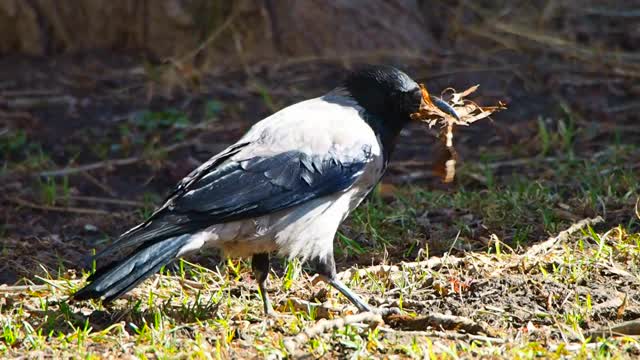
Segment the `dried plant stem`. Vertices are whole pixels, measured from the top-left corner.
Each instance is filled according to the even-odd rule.
[[[414,337],[418,336],[442,338],[443,339],[469,341],[480,341],[489,343],[500,344],[506,343],[505,339],[498,338],[479,335],[458,333],[457,332],[437,331],[406,331],[383,328],[380,328],[381,331],[393,336],[404,337],[409,336]]]
[[[186,147],[196,144],[198,142],[192,141],[186,141],[177,143],[155,150],[147,155],[135,156],[126,158],[102,161],[76,167],[67,167],[62,169],[40,172],[38,175],[42,177],[56,177],[63,176],[90,171],[103,168],[129,165],[148,159],[151,155],[174,151]]]
[[[478,323],[471,319],[466,317],[442,314],[435,313],[431,313],[425,316],[415,317],[404,315],[390,315],[385,319],[385,323],[396,329],[412,331],[421,331],[430,328],[445,330],[461,330],[470,334],[486,334],[491,336],[495,331]]]
[[[446,265],[453,266],[458,266],[463,263],[464,263],[465,259],[452,256],[444,256],[442,257],[433,257],[424,261],[403,263],[399,265],[377,265],[359,269],[350,268],[338,274],[338,277],[342,280],[347,280],[356,277],[364,277],[370,274],[375,274],[399,272],[405,269],[414,269],[418,268],[421,269],[428,268],[434,270],[436,270]]]
[[[22,293],[29,292],[41,291],[49,289],[49,285],[20,285],[10,286],[2,285],[0,288],[0,294]]]
[[[529,250],[522,256],[529,258],[534,258],[539,255],[547,251],[552,248],[558,243],[566,240],[573,234],[580,230],[585,228],[599,223],[604,221],[602,217],[599,216],[595,218],[586,218],[578,222],[573,224],[567,229],[562,231],[555,237],[551,237],[547,240],[539,244],[530,247]]]
[[[367,323],[375,326],[383,323],[382,315],[371,312],[366,312],[358,314],[351,315],[331,320],[323,319],[317,322],[314,326],[304,330],[295,336],[285,339],[284,342],[285,347],[290,354],[296,354],[299,346],[305,343],[310,339],[331,330],[339,329],[351,324],[360,323]]]
[[[636,319],[634,320],[628,321],[608,327],[589,332],[589,336],[596,337],[626,336],[636,336],[640,335],[640,319]]]
[[[107,211],[96,209],[91,209],[72,207],[60,207],[47,205],[43,205],[35,204],[31,202],[15,197],[5,198],[7,200],[21,206],[27,207],[38,210],[60,212],[72,213],[88,215],[113,215],[113,213]]]

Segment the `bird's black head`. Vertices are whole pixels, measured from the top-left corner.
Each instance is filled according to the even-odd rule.
[[[421,103],[422,95],[418,84],[402,71],[390,66],[366,66],[350,73],[343,84],[354,99],[369,113],[379,117],[385,117],[381,120],[405,125],[410,119],[410,114],[418,111]]]
[[[418,84],[402,71],[390,66],[366,66],[350,73],[344,82],[344,86],[349,93],[366,112],[366,119],[376,133],[381,137],[385,151],[389,152],[393,149],[396,138],[402,128],[411,121],[410,114],[418,111],[422,101],[422,93]]]

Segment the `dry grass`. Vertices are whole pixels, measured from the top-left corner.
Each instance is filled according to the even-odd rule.
[[[453,193],[416,187],[397,187],[392,195],[379,192],[353,215],[336,240],[343,280],[379,308],[397,308],[401,315],[385,316],[382,324],[372,318],[348,317],[357,310],[330,287],[312,282],[299,261],[276,263],[268,288],[281,317],[265,320],[248,262],[233,260],[212,269],[184,261],[171,271],[153,277],[107,308],[98,302],[66,303],[64,299],[83,284],[76,267],[27,281],[35,286],[0,287],[0,355],[5,358],[52,357],[118,358],[129,355],[141,358],[178,358],[283,357],[307,353],[328,358],[359,357],[457,357],[630,358],[640,355],[635,323],[627,335],[610,336],[610,327],[640,318],[640,221],[635,210],[639,183],[637,173],[625,169],[639,153],[634,146],[619,146],[599,155],[598,161],[556,160],[554,171],[526,179],[547,166],[543,161],[500,175],[500,166],[465,164],[459,174],[459,188]],[[605,215],[605,224],[577,221],[591,213]],[[343,318],[340,322],[312,331],[320,319]],[[487,185],[473,186],[480,173]],[[386,265],[368,266],[372,261]]]
[[[301,351],[324,357],[385,357],[393,354],[419,358],[436,355],[445,358],[494,356],[521,357],[631,357],[640,355],[640,345],[633,336],[602,337],[590,335],[615,323],[640,316],[640,270],[640,233],[629,234],[620,226],[601,233],[587,227],[531,258],[507,249],[499,250],[498,240],[487,253],[468,253],[450,267],[445,259],[440,269],[400,265],[398,270],[385,273],[358,272],[349,281],[354,288],[378,306],[398,306],[405,315],[417,318],[434,313],[451,313],[483,325],[492,334],[469,334],[459,330],[444,331],[414,320],[407,329],[397,323],[368,325],[359,321],[322,331],[300,343]],[[284,357],[288,354],[285,340],[314,325],[320,316],[333,318],[355,312],[354,308],[334,291],[322,285],[313,285],[296,262],[288,263],[283,277],[272,274],[269,288],[282,317],[265,321],[248,265],[243,262],[230,262],[225,270],[214,271],[183,261],[177,273],[154,276],[122,299],[107,308],[96,302],[68,304],[63,300],[82,284],[73,272],[64,273],[64,279],[43,279],[33,289],[0,287],[0,352],[4,358],[27,356],[103,358],[118,358],[128,355],[144,358],[218,358],[256,356]]]

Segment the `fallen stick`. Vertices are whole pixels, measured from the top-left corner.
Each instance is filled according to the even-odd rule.
[[[0,285],[0,294],[16,293],[31,292],[47,290],[51,287],[48,285],[18,285],[14,286]]]
[[[44,282],[46,284],[16,285],[8,285],[4,284],[0,285],[0,294],[5,293],[13,293],[30,292],[50,290],[52,288],[60,290],[66,290],[66,287],[69,283],[76,284],[80,282],[80,280],[72,280],[68,279],[64,280],[52,280],[36,275],[35,278]]]
[[[598,216],[595,218],[586,218],[576,223],[572,224],[569,228],[565,230],[560,232],[557,236],[551,237],[547,240],[539,244],[530,247],[528,251],[522,257],[529,257],[534,258],[539,255],[547,251],[560,242],[568,240],[571,235],[588,226],[594,225],[604,221],[602,217]]]
[[[18,98],[14,98],[5,100],[6,106],[11,109],[20,109],[31,110],[36,107],[46,107],[56,105],[70,105],[74,104],[77,100],[73,97],[64,95],[62,96],[58,96],[38,97],[32,98],[28,97]]]
[[[431,328],[443,330],[452,330],[457,331],[462,330],[470,334],[482,334],[493,335],[495,331],[480,324],[469,318],[458,316],[434,313],[425,316],[413,317],[405,315],[393,314],[385,318],[386,323],[393,328],[408,331],[422,331]]]
[[[90,209],[71,207],[61,207],[45,205],[41,205],[37,204],[15,197],[11,198],[4,198],[7,200],[21,206],[27,207],[38,210],[60,212],[81,214],[88,215],[113,215],[113,213],[97,209]]]
[[[68,196],[69,200],[85,202],[92,203],[100,203],[107,204],[124,206],[129,207],[142,207],[145,205],[144,202],[128,200],[124,200],[109,198],[105,198],[90,196],[72,196]]]
[[[374,326],[384,323],[381,314],[370,312],[358,313],[360,314],[351,315],[331,320],[321,319],[313,326],[305,330],[294,336],[286,338],[284,341],[284,345],[288,352],[292,355],[296,354],[298,347],[305,343],[310,339],[331,330],[339,329],[351,324],[360,323],[367,323]]]
[[[162,153],[167,153],[182,148],[197,144],[195,141],[187,141],[183,142],[177,143],[152,151],[146,155],[136,156],[125,158],[103,161],[76,167],[67,167],[62,169],[45,171],[38,173],[39,176],[44,177],[57,177],[90,171],[103,168],[130,165],[147,159],[151,156]]]
[[[588,335],[592,337],[601,337],[624,336],[636,336],[640,335],[640,319],[636,319],[621,323],[611,326],[588,332]]]
[[[497,344],[502,344],[506,343],[506,339],[471,334],[441,331],[407,331],[390,329],[381,327],[380,331],[393,336],[402,337],[409,336],[413,337],[417,336],[434,337],[451,340],[457,340],[478,341]]]
[[[349,280],[357,275],[359,277],[364,277],[370,274],[378,275],[379,274],[386,274],[394,272],[399,272],[403,270],[421,268],[426,268],[434,270],[437,270],[446,265],[457,266],[465,262],[465,259],[451,256],[444,256],[442,257],[433,257],[425,261],[400,263],[400,265],[377,265],[359,269],[351,268],[339,273],[337,277],[343,281]]]
[[[106,184],[100,181],[95,177],[93,176],[88,172],[85,172],[81,174],[84,178],[99,188],[113,198],[117,198],[118,196],[116,192],[116,191]]]

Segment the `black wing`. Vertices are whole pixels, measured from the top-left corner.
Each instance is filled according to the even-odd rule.
[[[170,207],[174,212],[183,213],[204,214],[216,221],[213,223],[225,222],[260,216],[288,208],[310,200],[344,190],[352,185],[369,160],[369,155],[354,159],[341,160],[332,156],[311,156],[304,153],[291,151],[268,157],[256,157],[236,162],[228,162],[195,182],[180,196],[173,199]]]
[[[202,229],[215,224],[257,217],[289,208],[317,198],[348,189],[356,180],[372,157],[370,147],[364,147],[360,152],[351,156],[339,156],[335,154],[311,155],[302,152],[290,151],[266,157],[257,156],[241,160],[224,159],[192,174],[179,185],[165,205],[155,213],[146,222],[126,233],[115,243],[98,256],[103,256],[116,250],[131,246],[148,246],[161,240]]]

